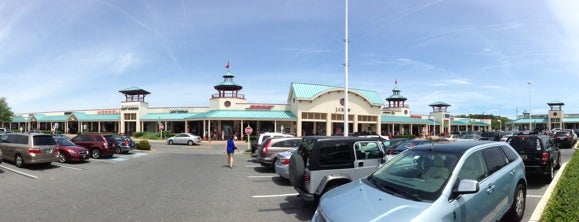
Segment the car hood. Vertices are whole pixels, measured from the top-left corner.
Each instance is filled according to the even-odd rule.
[[[356,180],[352,182],[336,188],[326,193],[320,203],[321,212],[331,221],[380,221],[384,220],[397,221],[408,221],[421,215],[432,203],[414,201],[394,196],[370,186],[360,180]]]

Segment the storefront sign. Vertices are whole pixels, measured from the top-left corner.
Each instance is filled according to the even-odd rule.
[[[97,113],[98,115],[113,114],[120,114],[120,111],[118,110],[98,110]]]
[[[336,107],[335,112],[344,112],[344,108],[342,107]],[[352,111],[351,110],[351,108],[348,108],[348,112]]]

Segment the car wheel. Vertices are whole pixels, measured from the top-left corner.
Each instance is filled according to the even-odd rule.
[[[550,183],[553,180],[554,176],[554,168],[553,163],[550,163],[548,167],[548,171],[546,175],[545,173],[545,181],[546,183]]]
[[[101,152],[100,150],[95,148],[96,149],[91,150],[91,157],[95,159],[97,159],[101,157]]]
[[[169,145],[173,145],[173,141],[171,140],[169,140],[168,143]]]
[[[515,190],[515,194],[512,205],[508,213],[507,218],[508,216],[507,221],[520,221],[523,219],[525,208],[526,202],[525,198],[526,192],[524,187],[522,184],[518,184]]]
[[[301,155],[297,153],[295,153],[290,157],[289,172],[289,178],[291,183],[295,188],[299,188],[301,187],[303,183],[304,171],[305,170],[304,163],[303,159]]]
[[[194,142],[190,140],[188,142],[189,147],[190,146],[194,145]]]
[[[67,158],[65,154],[63,153],[65,152],[59,152],[58,157],[60,163],[64,163],[67,162]]]
[[[15,162],[14,160],[16,166],[20,168],[24,167],[25,164],[23,158],[20,154],[16,154],[15,158]]]
[[[331,190],[344,184],[338,183],[332,183],[330,184],[325,187],[323,192],[322,195]]]

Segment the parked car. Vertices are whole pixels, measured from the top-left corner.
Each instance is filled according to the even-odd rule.
[[[291,150],[278,153],[277,156],[275,163],[275,172],[281,177],[289,180],[289,167],[290,159],[293,154],[297,152],[297,148],[295,148]]]
[[[435,143],[434,141],[430,140],[414,139],[416,140],[409,140],[405,141],[394,148],[392,152],[394,154],[398,154],[408,149],[411,149],[419,145],[426,144],[430,144]]]
[[[136,144],[135,142],[131,137],[123,135],[113,135],[113,136],[119,145],[120,154],[121,153],[125,154],[127,153],[131,150],[132,150],[136,148]]]
[[[555,143],[560,147],[573,147],[577,139],[577,136],[573,130],[562,130],[554,134]]]
[[[387,161],[391,159],[395,156],[394,152],[394,148],[395,148],[399,145],[409,140],[408,138],[394,138],[388,140],[382,141],[383,145],[383,149],[386,155],[385,158]]]
[[[57,137],[53,139],[55,139],[57,143],[58,161],[62,163],[69,162],[78,162],[88,160],[90,157],[88,150],[85,148],[77,145],[68,139],[63,137]]]
[[[57,143],[51,135],[34,133],[30,134],[14,133],[8,133],[10,134],[5,134],[0,142],[0,149],[3,159],[13,161],[17,167],[21,168],[29,164],[44,164],[49,165],[53,162],[58,161],[58,153],[56,150]]]
[[[369,176],[354,181],[327,192],[321,199],[312,219],[313,222],[322,221],[486,221],[498,221],[502,218],[506,221],[520,221],[523,217],[525,209],[527,183],[524,164],[521,158],[511,146],[504,142],[468,141],[418,146],[402,153],[385,164]]]
[[[115,139],[114,139],[113,135],[97,134],[83,134],[75,136],[71,140],[72,142],[87,149],[88,149],[89,153],[92,158],[97,159],[103,157],[110,157],[119,152],[119,146]]]
[[[180,144],[195,145],[200,144],[202,140],[200,136],[189,133],[181,133],[171,137],[167,138],[166,142],[170,145],[175,144]]]
[[[263,144],[257,149],[258,155],[256,159],[262,166],[271,168],[273,169],[275,161],[276,161],[278,153],[286,151],[291,150],[298,147],[302,139],[294,137],[270,137],[263,142]]]
[[[483,132],[480,137],[479,140],[485,140],[496,141],[500,141],[500,140],[502,136],[501,132],[491,131],[486,131],[488,132]]]
[[[257,156],[257,152],[256,154],[257,149],[261,146],[266,139],[273,137],[294,137],[293,135],[289,134],[280,133],[268,132],[263,132],[265,133],[261,133],[255,143],[252,143],[251,148],[251,153]]]
[[[379,138],[361,137],[344,137],[308,136],[303,138],[295,154],[291,155],[289,166],[289,176],[291,184],[303,200],[309,202],[317,200],[327,191],[356,179],[364,177],[376,170],[384,161],[384,152],[382,148],[382,143]]]
[[[543,175],[546,183],[549,183],[553,180],[555,173],[553,172],[561,166],[561,155],[558,147],[554,143],[552,137],[545,135],[518,135],[509,138],[507,141],[520,155],[525,165],[527,173],[537,173]]]

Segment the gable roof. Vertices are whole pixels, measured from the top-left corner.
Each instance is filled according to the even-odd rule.
[[[293,97],[304,100],[311,100],[315,98],[323,93],[330,91],[342,91],[345,89],[342,87],[332,86],[316,84],[300,83],[293,83],[292,81],[290,88],[290,93],[288,96],[288,102],[292,102],[289,100]],[[354,89],[349,89],[348,88],[349,92],[353,92],[358,94],[364,98],[370,103],[374,105],[380,106],[384,104],[381,97],[379,96],[377,92],[368,90]]]
[[[203,113],[190,117],[190,119],[252,119],[269,120],[267,119],[276,120],[298,120],[291,112],[287,111],[276,111],[254,110],[216,110]]]

